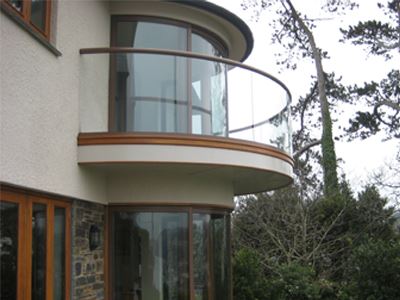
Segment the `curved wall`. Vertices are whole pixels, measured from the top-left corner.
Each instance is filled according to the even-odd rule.
[[[109,177],[107,184],[107,197],[110,204],[121,203],[140,204],[155,204],[159,205],[174,204],[178,204],[182,205],[189,204],[196,204],[227,207],[233,209],[234,205],[233,200],[233,190],[232,183],[226,180],[213,177],[201,176],[191,176],[165,168],[159,168],[150,172],[144,169],[140,170],[121,172]]]

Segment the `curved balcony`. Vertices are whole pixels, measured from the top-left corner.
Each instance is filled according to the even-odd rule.
[[[290,93],[283,83],[266,73],[249,66],[227,59],[180,51],[151,49],[115,48],[81,49],[80,134],[78,142],[80,146],[79,160],[80,164],[135,162],[135,163],[152,162],[173,164],[178,163],[200,165],[229,167],[232,179],[239,187],[235,193],[252,192],[279,187],[291,181],[292,161],[291,156]],[[109,145],[122,145],[119,149],[110,150]],[[86,146],[105,146],[92,151]],[[249,170],[262,175],[258,180]],[[260,183],[250,188],[252,181]],[[158,151],[150,147],[158,145]],[[135,144],[135,149],[127,147]]]

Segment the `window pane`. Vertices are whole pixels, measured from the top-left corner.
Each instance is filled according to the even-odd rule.
[[[208,230],[210,218],[209,214],[193,214],[193,260],[194,278],[195,300],[205,300],[209,299],[209,284],[210,279],[209,260],[209,253],[208,249],[209,241],[209,230]]]
[[[23,2],[22,0],[8,0],[8,1],[14,8],[20,12],[22,12]]]
[[[175,132],[184,133],[188,132],[188,94],[187,79],[188,59],[183,57],[161,55],[157,54],[117,54],[112,61],[116,64],[115,73],[111,75],[115,82],[114,128],[118,131],[163,132]],[[146,48],[165,49],[187,51],[187,28],[163,23],[139,22],[131,21],[129,22],[117,22],[116,29],[115,45],[121,47]]]
[[[227,299],[229,296],[229,254],[227,230],[229,225],[229,219],[228,215],[222,214],[193,214],[193,257],[195,300],[218,299]]]
[[[192,52],[194,52],[212,56],[216,56],[221,57],[223,56],[222,52],[213,44],[211,42],[207,40],[203,37],[198,34],[194,33],[193,32],[191,36],[192,46]]]
[[[45,287],[46,255],[46,205],[42,204],[33,204],[32,219],[32,300],[41,300],[45,299]]]
[[[188,250],[187,230],[188,218],[186,213],[116,212],[113,216],[113,242],[112,246],[113,264],[113,299],[162,300],[189,300]]]
[[[115,80],[115,128],[119,131],[164,132],[188,132],[187,79],[188,58],[153,54],[118,54],[114,56],[116,63],[116,73],[112,76]]]
[[[227,100],[226,77],[226,66],[220,63],[197,59],[192,59],[192,101],[193,105],[192,116],[192,124],[193,122],[192,133],[199,134],[225,136],[227,135],[227,109],[226,104]]]
[[[54,271],[53,276],[53,284],[54,282],[53,293],[54,291],[53,298],[55,300],[61,300],[65,298],[65,208],[56,207],[54,211],[54,254],[53,267]]]
[[[222,299],[226,298],[229,293],[229,284],[228,259],[229,255],[227,230],[227,226],[229,226],[228,217],[227,215],[222,215],[212,214],[211,217],[210,227],[211,231],[213,263],[213,277],[214,295],[214,299]]]
[[[18,245],[18,203],[0,202],[0,263],[1,267],[0,278],[0,299],[10,299],[8,300],[16,299],[17,287],[17,267]]]
[[[129,22],[118,22],[117,27],[117,31],[116,46],[123,47],[148,48],[179,50],[185,51],[187,48],[187,29],[183,27],[162,23],[140,22],[133,21]]]
[[[32,0],[31,7],[31,22],[38,28],[42,31],[45,31],[46,15],[46,11],[47,1],[43,0]]]

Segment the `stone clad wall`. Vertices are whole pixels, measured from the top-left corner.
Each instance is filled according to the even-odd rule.
[[[72,299],[77,300],[100,300],[105,299],[104,290],[104,236],[105,214],[105,206],[98,204],[82,201],[75,200],[73,204],[72,217],[72,294]],[[101,245],[96,249],[92,251],[89,248],[89,232],[91,225],[97,225],[100,230],[101,240]]]

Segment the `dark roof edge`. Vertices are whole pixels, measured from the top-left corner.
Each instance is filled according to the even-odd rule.
[[[247,24],[235,14],[220,6],[213,3],[207,1],[197,0],[166,0],[168,1],[196,7],[210,12],[225,19],[235,26],[243,35],[246,41],[246,50],[243,56],[240,61],[243,62],[249,56],[252,51],[254,44],[253,34]]]

